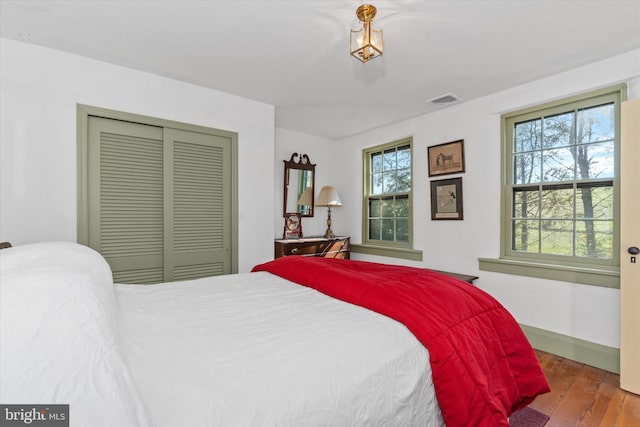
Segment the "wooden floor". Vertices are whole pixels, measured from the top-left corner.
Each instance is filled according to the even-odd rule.
[[[640,396],[619,389],[619,376],[587,365],[547,353],[535,350],[551,388],[551,392],[537,397],[530,407],[549,415],[550,419],[544,427],[640,427]]]

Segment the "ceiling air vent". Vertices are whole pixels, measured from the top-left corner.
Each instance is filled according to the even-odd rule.
[[[452,93],[447,94],[443,95],[425,101],[426,103],[430,103],[433,106],[437,108],[441,108],[461,102],[462,100]]]

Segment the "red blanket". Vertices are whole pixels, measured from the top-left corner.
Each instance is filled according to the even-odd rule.
[[[290,256],[256,266],[252,271],[267,271],[302,285],[310,287],[335,298],[370,309],[403,323],[429,351],[435,390],[447,427],[485,426],[489,427],[510,426],[507,418],[512,412],[527,405],[539,394],[549,392],[549,387],[533,350],[518,324],[502,305],[482,290],[458,279],[424,269],[351,260]]]

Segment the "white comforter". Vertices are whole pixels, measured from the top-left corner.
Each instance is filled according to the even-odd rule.
[[[117,285],[116,289],[122,329],[125,359],[139,388],[148,412],[158,425],[259,426],[383,426],[439,425],[439,414],[433,392],[427,351],[403,325],[365,309],[341,302],[267,273],[249,273],[151,286]]]
[[[24,247],[0,251],[0,272],[2,312],[1,385],[0,399],[4,403],[70,403],[72,426],[283,426],[443,426],[442,418],[434,395],[427,351],[402,324],[370,311],[339,301],[267,273],[251,273],[147,286],[102,284],[105,263],[99,254],[77,245],[60,243],[37,246],[38,257]],[[26,375],[33,365],[38,368],[38,378]],[[37,298],[37,304],[28,301],[44,291],[47,298]],[[55,339],[42,341],[42,335],[55,333]],[[104,308],[96,307],[102,299]]]

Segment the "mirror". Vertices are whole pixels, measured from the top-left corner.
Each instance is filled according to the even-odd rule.
[[[300,213],[302,217],[314,217],[314,197],[315,191],[314,187],[315,177],[315,164],[311,163],[309,157],[305,154],[299,155],[294,152],[289,160],[283,160],[284,164],[284,194],[283,217],[285,213]]]

